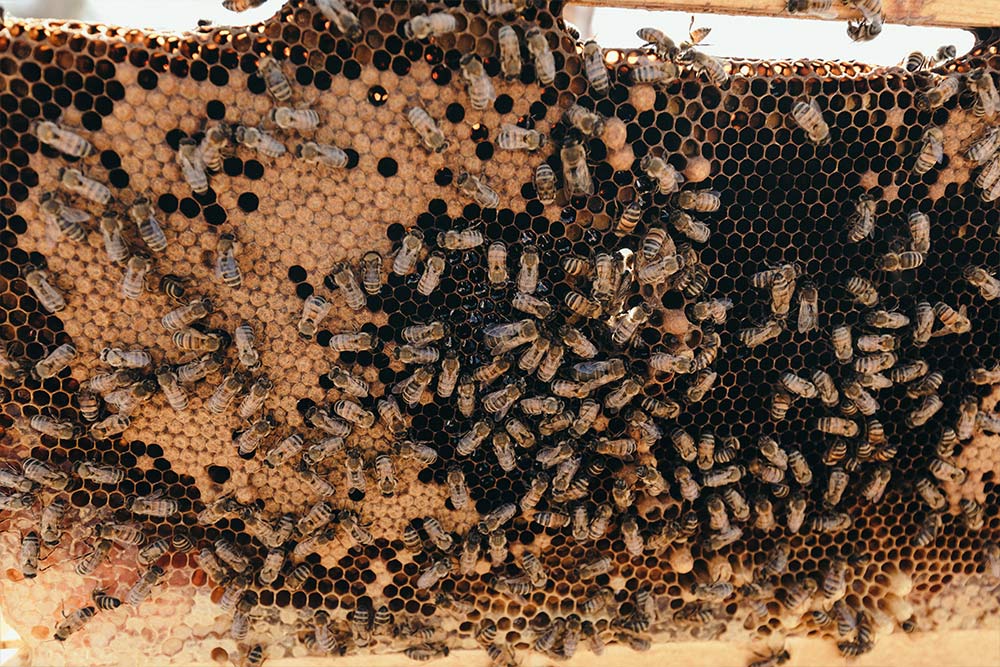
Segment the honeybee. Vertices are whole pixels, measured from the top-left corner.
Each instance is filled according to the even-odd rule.
[[[404,24],[404,32],[407,38],[421,40],[433,37],[439,37],[456,31],[458,27],[457,19],[452,14],[445,12],[436,12],[431,14],[415,16]]]
[[[923,174],[927,172],[942,161],[944,157],[944,152],[943,143],[944,137],[941,128],[931,126],[925,131],[922,139],[923,143],[919,151],[912,169],[915,174]]]
[[[451,561],[448,557],[444,556],[433,561],[428,569],[424,570],[418,578],[416,584],[416,589],[426,589],[431,588],[436,585],[439,581],[450,574],[453,566]]]
[[[962,277],[979,290],[979,292],[983,299],[990,301],[1000,298],[1000,280],[995,276],[988,272],[985,268],[978,266],[968,266],[963,269]]]
[[[972,499],[962,498],[959,503],[965,522],[966,527],[970,530],[974,531],[981,530],[984,524],[984,506]]]
[[[665,255],[661,257],[644,264],[636,273],[636,279],[641,284],[658,285],[663,283],[683,269],[686,265],[686,261],[684,257],[679,255]]]
[[[418,134],[425,147],[429,150],[439,153],[447,149],[449,143],[445,138],[444,134],[430,115],[421,106],[414,106],[406,112],[407,119],[410,124]]]
[[[965,156],[971,161],[978,165],[982,165],[991,160],[1000,146],[1000,128],[994,127],[987,127],[981,136],[971,143],[965,152]]]
[[[930,251],[930,220],[928,216],[918,210],[913,210],[908,214],[907,223],[910,232],[911,240],[911,247],[914,252],[925,254]]]
[[[29,131],[35,135],[39,141],[71,157],[85,158],[91,155],[94,151],[93,145],[74,131],[64,128],[53,122],[47,121],[35,121],[29,125]]]
[[[967,477],[967,473],[965,469],[958,466],[952,462],[938,457],[931,459],[927,469],[939,480],[956,484],[960,484],[964,482]]]
[[[877,202],[874,197],[867,193],[863,193],[858,199],[855,204],[855,211],[848,219],[848,239],[855,243],[869,237],[874,230],[876,222],[876,212]]]
[[[880,408],[879,402],[856,381],[852,381],[844,384],[842,388],[845,397],[854,403],[860,413],[870,417]]]
[[[483,535],[500,531],[503,525],[513,520],[517,513],[517,506],[512,503],[507,503],[499,506],[484,515],[476,527]]]
[[[169,331],[176,331],[188,327],[195,322],[208,316],[213,310],[212,302],[206,298],[199,298],[191,301],[165,314],[161,319],[162,326]]]
[[[45,379],[56,376],[59,372],[66,368],[76,358],[77,352],[76,348],[70,343],[64,343],[51,351],[43,358],[37,361],[32,370],[32,374],[39,379]],[[24,372],[13,371],[15,376],[19,375]]]
[[[343,168],[347,167],[350,158],[346,151],[336,146],[328,144],[322,144],[311,141],[307,141],[297,146],[295,150],[296,157],[310,164],[315,164],[335,168]]]
[[[198,147],[199,157],[207,169],[213,172],[217,172],[223,169],[224,156],[229,152],[231,144],[231,128],[223,123],[216,123],[206,128],[205,134]]]
[[[827,145],[830,141],[830,131],[818,103],[814,98],[808,101],[800,100],[793,106],[792,115],[795,122],[804,130],[811,141],[819,145]]]
[[[520,77],[523,66],[521,58],[520,42],[517,34],[512,26],[505,25],[501,27],[498,32],[497,39],[500,52],[500,56],[501,70],[504,76],[509,80],[515,79]]]
[[[270,134],[256,127],[241,126],[236,127],[234,137],[237,143],[270,158],[277,158],[283,155],[287,150],[283,143]],[[303,144],[301,157],[306,157],[306,144]]]
[[[852,524],[852,520],[849,514],[832,512],[834,513],[821,513],[814,516],[811,521],[811,530],[820,533],[835,534],[849,529]]]
[[[207,167],[203,160],[199,144],[191,138],[181,139],[178,149],[176,161],[185,180],[193,192],[200,194],[207,192],[209,185],[206,171]]]
[[[315,130],[319,125],[319,115],[315,110],[309,109],[296,109],[288,107],[280,106],[271,109],[268,114],[268,118],[273,124],[282,129],[287,130],[308,131]]]
[[[504,423],[504,430],[512,437],[519,447],[526,449],[530,449],[535,446],[535,436],[531,429],[526,426],[523,422],[516,417],[512,417]]]
[[[913,251],[906,251],[899,253],[890,252],[882,255],[880,259],[880,268],[886,271],[893,272],[914,269],[922,265],[926,256],[922,253]]]
[[[61,440],[68,440],[78,437],[82,432],[82,427],[67,420],[63,420],[38,414],[31,416],[27,421],[28,427],[40,434]],[[29,471],[27,466],[29,462],[41,462],[30,458],[25,461],[24,474],[30,478],[34,479]],[[40,480],[34,480],[39,482],[45,484]]]
[[[282,71],[281,64],[271,56],[264,55],[258,60],[257,67],[258,73],[265,83],[267,91],[279,102],[286,102],[291,99],[292,93],[291,87],[289,82]]]
[[[670,224],[674,226],[677,231],[683,234],[688,238],[697,243],[703,243],[707,242],[710,236],[711,232],[710,228],[704,223],[693,219],[687,212],[676,210],[671,212],[669,219]]]
[[[915,97],[915,103],[918,109],[923,110],[933,110],[942,106],[959,92],[961,87],[961,75],[956,73],[940,79],[936,85],[925,92],[917,93]]]
[[[687,48],[676,56],[676,61],[687,65],[696,71],[705,75],[710,82],[722,88],[726,87],[730,78],[725,65],[722,61],[693,48]]]
[[[534,59],[535,78],[543,86],[548,86],[552,84],[556,75],[554,56],[550,48],[545,35],[538,26],[532,26],[525,31],[525,43],[528,51]]]
[[[454,183],[462,193],[474,199],[482,208],[498,208],[500,200],[499,195],[496,191],[480,179],[463,170],[459,174]]]
[[[594,191],[593,183],[590,171],[586,161],[586,152],[580,141],[570,140],[563,145],[560,152],[563,168],[564,189],[568,198],[580,195],[592,195]]]
[[[966,317],[964,305],[960,310],[956,310],[944,302],[938,302],[933,307],[933,311],[938,319],[950,333],[961,334],[969,332],[971,328],[971,321]]]
[[[316,0],[316,4],[325,18],[331,22],[341,34],[353,41],[358,41],[362,37],[363,31],[357,16],[349,10],[343,0]]]
[[[776,338],[780,335],[784,328],[781,322],[775,319],[771,319],[758,326],[753,326],[739,331],[739,338],[742,343],[748,347],[756,347]]]
[[[927,546],[935,540],[943,528],[943,521],[940,514],[936,513],[929,513],[921,524],[919,531],[912,541],[913,547],[922,547]]]
[[[481,61],[472,52],[461,57],[460,64],[462,76],[466,83],[471,107],[475,110],[481,111],[487,109],[497,97],[492,83]]]
[[[25,281],[42,307],[51,313],[61,312],[66,306],[65,299],[58,289],[49,282],[49,277],[47,272],[33,266],[29,266],[24,275]]]
[[[77,610],[68,616],[64,616],[63,620],[56,626],[53,634],[53,638],[58,641],[66,641],[69,636],[83,628],[98,611],[94,606],[88,606]]]
[[[103,184],[86,176],[78,169],[65,167],[61,169],[59,175],[60,185],[67,190],[77,195],[103,206],[107,205],[111,199],[111,190]]]
[[[628,377],[606,394],[603,403],[604,408],[611,414],[615,414],[627,405],[642,391],[643,385],[641,379],[636,377]],[[714,375],[703,377],[696,377],[688,389],[686,394],[689,401],[695,402],[701,398],[714,382]]]
[[[242,284],[242,274],[235,256],[237,243],[235,238],[232,234],[224,233],[219,238],[214,269],[215,276],[227,286],[233,289],[239,289]]]
[[[535,130],[530,130],[508,123],[502,123],[497,139],[497,146],[505,150],[524,150],[529,152],[533,152],[542,148],[547,144],[547,137]]]
[[[100,439],[105,439],[123,433],[130,425],[131,421],[129,416],[115,414],[109,416],[102,420],[91,425],[89,431],[92,437]]]
[[[66,205],[57,199],[54,193],[48,192],[41,195],[39,210],[44,220],[55,230],[57,239],[64,237],[75,242],[80,242],[86,239],[87,232],[82,224],[89,221],[90,215],[84,211]]]
[[[488,413],[494,416],[495,421],[499,421],[505,418],[506,414],[513,405],[521,396],[524,390],[524,383],[513,382],[500,389],[489,393],[484,396],[482,402],[483,409]]]
[[[715,212],[721,207],[721,193],[715,190],[699,190],[697,191],[683,191],[678,194],[678,204],[681,208],[701,212]]]
[[[590,84],[591,88],[597,95],[602,96],[606,95],[610,88],[610,82],[606,64],[605,64],[603,51],[598,43],[593,40],[588,40],[583,47],[584,72]]]
[[[884,464],[879,464],[872,468],[869,476],[861,490],[861,495],[870,502],[875,503],[879,502],[883,496],[888,486],[891,476],[891,468]]]
[[[792,394],[806,398],[814,398],[818,396],[818,391],[816,387],[813,383],[790,372],[783,372],[779,378],[779,381],[784,388]]]
[[[826,505],[832,508],[839,504],[845,490],[849,481],[849,476],[842,468],[834,467],[829,472],[827,483],[827,487],[824,491],[823,498]]]
[[[267,418],[263,418],[254,422],[235,437],[234,443],[237,447],[239,455],[243,457],[248,457],[252,455],[263,441],[272,431],[274,427],[273,423]]]
[[[601,136],[605,125],[605,119],[598,113],[588,110],[577,104],[573,104],[564,113],[563,120],[583,134],[589,136]]]
[[[893,329],[897,329],[905,327],[910,323],[910,318],[904,314],[896,311],[889,311],[882,309],[867,312],[865,316],[865,322],[870,326],[876,328]]]
[[[627,205],[622,208],[614,229],[616,236],[625,236],[633,233],[635,228],[642,219],[644,211],[644,201],[641,196],[638,196]]]
[[[832,8],[832,0],[787,0],[786,11],[793,14],[800,14],[806,16],[814,16],[819,18],[828,19],[836,18],[836,13]],[[762,665],[759,667],[773,667],[769,665]]]

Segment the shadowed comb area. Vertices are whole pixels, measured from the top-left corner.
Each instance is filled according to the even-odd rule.
[[[176,34],[7,17],[0,35],[0,396],[0,563],[0,609],[38,664],[100,664],[140,653],[157,664],[232,663],[327,655],[429,660],[467,648],[498,665],[618,650],[703,639],[781,647],[784,637],[819,637],[848,657],[866,653],[890,633],[996,628],[1000,617],[998,492],[1000,328],[996,199],[1000,186],[995,117],[996,32],[981,30],[973,51],[920,73],[848,62],[719,60],[686,49],[607,50],[573,41],[554,2],[291,2],[265,23]],[[751,659],[783,663],[781,650]]]

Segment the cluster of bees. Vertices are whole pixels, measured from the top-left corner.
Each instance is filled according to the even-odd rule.
[[[168,238],[146,195],[123,210],[107,186],[84,174],[93,144],[60,122],[38,121],[30,129],[41,142],[78,161],[60,171],[59,188],[41,196],[40,214],[58,238],[83,243],[95,206],[107,259],[123,269],[121,294],[137,300],[153,282],[176,306],[160,318],[181,358],[171,362],[143,349],[104,348],[99,357],[110,369],[86,380],[76,395],[82,423],[41,414],[21,418],[20,429],[62,441],[120,436],[136,411],[160,390],[173,411],[184,412],[199,381],[221,375],[203,407],[240,419],[231,444],[250,467],[290,467],[319,498],[307,511],[266,518],[261,507],[222,495],[197,512],[198,524],[237,519],[258,545],[248,549],[224,537],[202,547],[180,526],[169,537],[147,538],[139,521],[178,517],[192,508],[163,489],[125,499],[134,521],[80,513],[94,540],[75,571],[89,577],[119,548],[135,547],[142,574],[120,599],[98,584],[90,604],[64,616],[53,636],[64,641],[100,612],[142,604],[167,572],[157,563],[170,552],[195,551],[197,564],[222,591],[218,604],[231,617],[230,637],[245,644],[257,623],[272,622],[255,588],[302,589],[314,574],[310,554],[343,536],[352,547],[372,547],[377,540],[357,510],[337,506],[341,493],[357,505],[373,485],[386,498],[396,494],[400,461],[441,471],[450,510],[480,509],[480,519],[461,534],[447,531],[437,515],[414,516],[398,539],[422,566],[413,583],[444,613],[467,620],[478,601],[441,586],[449,577],[475,577],[488,562],[487,587],[523,607],[552,584],[544,549],[510,545],[507,530],[518,520],[586,546],[570,576],[588,587],[572,612],[555,614],[533,634],[532,649],[555,659],[571,659],[582,643],[599,655],[609,641],[648,651],[655,633],[675,624],[709,638],[722,632],[734,601],[750,626],[769,617],[768,603],[837,633],[844,656],[866,654],[876,643],[873,614],[848,602],[848,582],[869,555],[848,552],[817,573],[789,574],[790,546],[785,536],[799,533],[838,534],[852,528],[852,499],[878,504],[890,488],[898,446],[886,436],[878,393],[899,386],[911,402],[902,422],[909,431],[925,430],[939,412],[951,413],[912,492],[928,507],[912,546],[928,546],[942,533],[948,505],[942,485],[961,484],[968,473],[956,462],[957,450],[980,432],[1000,434],[1000,415],[981,410],[972,389],[953,407],[939,393],[946,375],[918,355],[934,338],[966,334],[973,326],[963,307],[919,300],[910,310],[883,306],[877,279],[854,274],[841,286],[862,311],[859,325],[832,324],[828,342],[837,366],[782,371],[770,397],[770,416],[778,429],[797,401],[809,402],[825,465],[817,470],[802,447],[777,433],[749,438],[676,424],[686,408],[704,400],[717,385],[716,361],[739,343],[750,349],[768,345],[790,329],[803,336],[819,329],[825,293],[798,263],[783,263],[755,273],[749,281],[768,304],[770,315],[726,335],[732,299],[709,293],[709,271],[697,250],[710,242],[712,215],[724,213],[723,192],[686,188],[685,176],[654,150],[637,161],[636,197],[619,203],[611,232],[619,246],[587,256],[568,253],[554,267],[535,243],[492,240],[476,221],[431,235],[411,226],[387,258],[374,251],[334,264],[325,285],[361,312],[389,279],[412,285],[415,299],[431,299],[455,265],[473,260],[485,267],[488,287],[502,306],[486,317],[472,342],[457,340],[442,305],[427,319],[408,315],[389,353],[401,371],[381,396],[341,358],[325,377],[341,398],[302,410],[305,429],[284,429],[265,408],[274,384],[262,370],[256,332],[248,321],[229,329],[210,325],[214,305],[175,274],[153,275]],[[18,567],[27,579],[37,575],[43,550],[58,548],[71,507],[65,495],[84,484],[111,488],[127,477],[122,467],[78,460],[69,472],[35,457],[0,471],[0,510],[41,517],[22,536]],[[239,146],[273,159],[289,152],[279,132],[309,134],[321,123],[317,111],[291,106],[294,91],[278,59],[264,55],[257,72],[276,104],[260,127],[215,124],[178,144],[176,162],[195,195],[208,194],[210,177]],[[737,543],[749,532],[779,535],[763,562],[748,574],[722,570],[695,575],[682,607],[669,616],[650,586],[617,590],[607,583],[615,562],[596,542],[619,539],[629,556],[660,555],[683,544],[710,555]],[[539,203],[569,202],[596,193],[587,146],[605,131],[604,116],[573,102],[551,134],[503,123],[495,141],[500,149],[559,155],[536,166],[530,184]],[[387,605],[361,602],[342,620],[323,610],[309,613],[296,635],[311,650],[337,656],[384,643],[419,662],[449,654],[438,625],[392,613]],[[630,68],[632,83],[669,83],[686,67],[722,88],[731,80],[727,64],[695,49],[709,30],[695,29],[680,46],[656,28],[637,32],[651,49]],[[556,80],[556,59],[541,27],[520,22],[498,28],[499,71],[512,80],[530,65],[542,87]],[[992,124],[1000,105],[992,74],[981,68],[965,74],[930,75],[915,104],[922,110],[937,110],[966,88],[975,95],[974,113]],[[898,276],[923,266],[931,252],[932,217],[916,208],[906,213],[905,234],[877,259],[875,275]],[[75,361],[77,348],[65,342],[34,363],[0,352],[0,377],[11,382],[55,377]],[[986,202],[1000,197],[1000,129],[991,125],[965,152],[982,169],[976,181]],[[490,475],[521,477],[518,498],[482,510],[462,463],[489,465]],[[447,451],[422,437],[407,418],[429,402],[453,407],[458,430]],[[652,350],[639,339],[666,314],[652,295],[682,293],[693,336],[662,337]],[[458,62],[471,108],[485,111],[497,97],[482,57],[466,53]],[[431,10],[402,24],[407,40],[432,40],[459,30],[455,13]],[[592,98],[607,96],[612,84],[602,48],[592,40],[577,45]],[[411,103],[404,117],[428,152],[445,152],[451,141],[425,107]],[[802,98],[792,107],[791,120],[818,146],[833,141],[818,100]],[[865,193],[845,223],[848,244],[868,240],[880,224],[878,199]],[[230,290],[242,287],[235,233],[221,233],[214,261],[218,284]],[[303,340],[316,341],[335,304],[315,292],[304,299],[296,329]],[[59,313],[67,301],[44,266],[27,266],[23,278],[45,311]],[[472,631],[495,665],[518,665],[515,648],[485,616]],[[364,33],[356,14],[342,0],[313,0],[334,31],[356,43]],[[306,163],[340,169],[352,167],[351,150],[304,140],[292,153]],[[483,179],[462,169],[454,181],[459,192],[484,210],[501,207],[501,195]],[[340,330],[321,340],[335,354],[369,352],[384,344],[370,331]],[[920,176],[943,161],[943,132],[927,127],[911,169]],[[859,42],[879,35],[884,17],[878,0],[853,3],[862,17],[847,30]],[[1000,282],[988,266],[968,265],[960,273],[984,302],[1000,298]],[[379,427],[394,438],[391,451],[368,454],[349,440]],[[985,360],[965,378],[971,386],[1000,384],[1000,362]],[[956,55],[944,47],[933,58],[913,53],[902,66],[918,74]],[[968,498],[959,504],[968,530],[982,530],[987,508]],[[487,0],[481,9],[495,18],[521,13],[527,2]],[[830,11],[830,0],[791,0],[789,12],[821,15]],[[1000,579],[1000,545],[987,541],[981,555],[987,574]],[[910,606],[900,603],[889,611],[904,631],[917,628]],[[653,499],[677,510],[653,521],[639,508]],[[773,667],[790,659],[778,650],[752,666]],[[244,662],[263,663],[265,646],[250,644]],[[235,12],[259,6],[264,0],[223,0]],[[669,396],[646,393],[651,383],[672,385]],[[342,488],[328,462],[342,456]],[[607,489],[607,502],[593,500],[597,488]]]

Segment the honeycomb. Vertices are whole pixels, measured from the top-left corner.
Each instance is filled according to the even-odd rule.
[[[0,37],[0,333],[4,341],[0,609],[25,642],[22,659],[35,664],[112,664],[141,653],[158,664],[235,663],[326,655],[434,659],[462,649],[482,649],[493,665],[515,664],[534,652],[559,661],[617,645],[640,651],[669,642],[730,641],[770,645],[767,664],[781,664],[785,638],[816,636],[854,657],[892,633],[1000,627],[998,486],[997,421],[1000,303],[989,279],[969,282],[966,266],[997,273],[999,228],[988,179],[965,151],[992,130],[972,80],[1000,69],[996,31],[980,30],[972,52],[923,72],[839,62],[720,60],[721,74],[686,53],[604,50],[579,43],[560,18],[562,3],[363,2],[348,16],[334,3],[291,0],[265,23],[165,34],[101,25],[6,18]],[[798,103],[812,100],[828,129],[797,126]],[[928,108],[926,94],[952,76],[959,91]],[[914,319],[898,329],[874,327],[877,309]],[[253,150],[245,128],[259,128],[280,143]],[[928,127],[940,127],[941,159],[925,150]],[[872,282],[871,299],[845,289],[855,276]],[[929,242],[911,225],[913,210],[929,217]],[[327,164],[308,163],[309,141],[326,147]],[[851,237],[870,208],[875,222],[859,240]],[[504,62],[499,53],[512,28],[517,47]],[[890,272],[887,255],[918,266]],[[918,314],[932,308],[932,328],[922,332]],[[432,123],[409,123],[418,106]],[[205,148],[222,127],[221,149]],[[847,351],[834,342],[850,326]]]

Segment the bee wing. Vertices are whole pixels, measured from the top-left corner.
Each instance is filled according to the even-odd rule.
[[[63,215],[66,220],[76,223],[81,224],[89,221],[91,216],[88,212],[67,206],[63,210]]]

